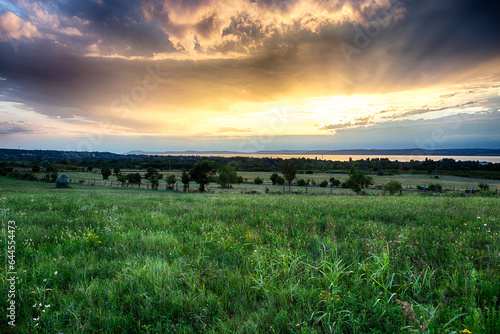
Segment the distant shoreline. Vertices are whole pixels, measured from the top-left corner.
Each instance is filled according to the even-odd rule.
[[[149,151],[135,150],[124,154],[129,155],[205,155],[209,154],[214,155],[228,155],[232,154],[240,156],[245,155],[294,155],[309,156],[328,155],[333,156],[337,155],[341,156],[345,155],[362,156],[450,156],[478,157],[491,156],[500,156],[500,149],[449,149],[429,150],[419,149],[363,149],[341,150],[286,150],[264,151],[248,152],[226,151],[196,151],[192,150],[182,151],[148,152]]]

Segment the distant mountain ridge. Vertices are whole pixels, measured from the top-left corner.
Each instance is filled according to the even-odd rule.
[[[125,154],[132,155],[174,155],[178,154],[183,155],[189,155],[210,154],[214,155],[223,154],[238,154],[236,155],[251,154],[280,155],[371,155],[382,156],[403,155],[426,156],[500,156],[500,149],[482,149],[478,148],[474,149],[447,149],[427,150],[415,148],[416,149],[355,149],[333,150],[276,150],[258,151],[250,153],[248,152],[226,151],[194,151],[196,150],[180,151],[150,152],[139,150],[131,151]]]

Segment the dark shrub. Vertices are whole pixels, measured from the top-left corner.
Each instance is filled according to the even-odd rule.
[[[127,175],[127,179],[129,183],[140,183],[142,178],[142,177],[140,173],[131,173]]]
[[[303,179],[299,179],[295,182],[297,182],[297,186],[304,186],[308,183]]]
[[[70,187],[70,183],[69,178],[65,173],[62,173],[57,179],[55,182],[55,187],[58,188],[68,188]]]
[[[263,184],[263,180],[259,177],[258,177],[254,179],[254,184]]]

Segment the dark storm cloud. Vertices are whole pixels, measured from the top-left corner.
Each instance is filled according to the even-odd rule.
[[[350,17],[320,18],[305,12],[303,17],[287,19],[301,1],[240,1],[245,4],[255,5],[262,17],[249,10],[227,10],[211,0],[175,1],[75,0],[64,3],[60,1],[47,2],[63,28],[71,22],[78,22],[79,36],[53,32],[55,39],[47,36],[48,28],[39,26],[41,37],[21,40],[16,53],[10,41],[0,42],[0,76],[7,80],[0,81],[1,100],[22,102],[40,113],[53,117],[70,118],[74,116],[93,118],[118,116],[110,113],[112,103],[136,87],[147,73],[146,66],[155,67],[155,62],[142,59],[161,53],[172,56],[183,50],[193,51],[185,41],[192,41],[195,46],[193,59],[163,61],[162,66],[169,76],[158,90],[148,92],[147,100],[140,107],[153,107],[167,114],[187,107],[226,112],[233,102],[265,102],[293,89],[305,95],[316,96],[401,90],[443,82],[455,75],[496,57],[500,54],[500,44],[496,42],[500,32],[500,21],[495,17],[500,11],[500,3],[486,0],[440,0],[403,1],[390,24],[370,39],[369,45],[352,56],[353,62],[348,64],[339,46],[341,42],[353,44],[359,29],[365,29],[366,23],[374,20],[378,8],[373,1],[309,1],[313,5],[333,13],[348,5],[354,14]],[[232,59],[196,59],[197,52],[216,57],[233,53],[242,56]],[[437,110],[402,111],[400,117]],[[121,56],[129,60],[102,58],[111,55]],[[360,119],[349,126],[370,124]],[[20,9],[16,14],[28,20]],[[126,126],[133,126],[125,120],[120,120]],[[86,57],[90,52],[96,57]]]
[[[500,50],[500,44],[495,42],[500,33],[500,22],[497,15],[500,11],[500,2],[492,0],[465,0],[457,1],[451,0],[429,1],[404,1],[407,12],[407,16],[395,26],[388,28],[366,49],[367,53],[378,47],[384,47],[388,52],[387,56],[395,60],[390,66],[391,74],[401,77],[410,77],[414,80],[438,80],[444,76],[458,75],[485,61],[498,57]]]
[[[69,17],[76,17],[89,22],[82,31],[94,38],[94,42],[101,41],[99,44],[102,54],[121,54],[127,56],[151,56],[153,52],[175,51],[168,37],[162,29],[155,24],[146,22],[141,9],[137,1],[111,0],[103,0],[101,5],[97,1],[87,0],[81,1],[68,1],[67,4],[60,5],[61,13]]]

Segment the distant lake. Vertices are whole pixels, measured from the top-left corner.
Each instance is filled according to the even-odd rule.
[[[321,159],[335,161],[349,161],[349,157],[353,160],[358,160],[370,158],[370,159],[379,158],[387,158],[392,161],[409,162],[410,160],[421,161],[425,161],[426,158],[436,161],[444,159],[453,159],[457,161],[474,161],[500,163],[500,156],[434,156],[414,155],[416,156],[408,155],[384,155],[386,156],[378,155],[291,155],[255,154],[248,154],[244,153],[238,154],[201,154],[166,154],[164,155],[181,156],[204,156],[211,157],[209,156],[228,157],[243,157],[266,158],[280,158],[285,159],[294,158],[298,158]]]

